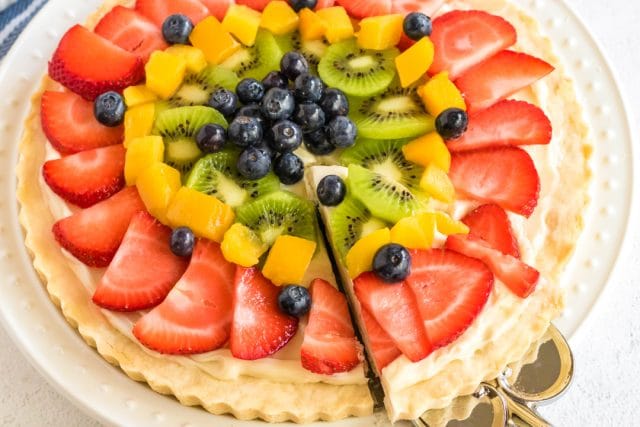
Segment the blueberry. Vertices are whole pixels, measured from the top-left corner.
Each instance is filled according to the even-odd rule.
[[[446,140],[456,139],[462,136],[467,129],[468,125],[468,115],[464,110],[457,108],[449,108],[438,115],[436,119],[436,129],[442,138]]]
[[[236,116],[229,126],[228,131],[228,137],[231,142],[240,147],[244,148],[257,144],[262,140],[263,134],[262,127],[258,119],[252,117],[242,116]]]
[[[212,95],[208,103],[211,107],[217,110],[222,114],[227,117],[231,116],[235,113],[238,108],[238,99],[236,94],[226,89],[217,89]]]
[[[310,153],[317,155],[327,155],[333,152],[337,148],[332,144],[331,144],[325,134],[324,130],[321,129],[314,132],[304,135],[303,140],[305,146]]]
[[[162,34],[167,43],[172,44],[189,44],[189,37],[194,27],[190,19],[186,16],[182,14],[173,14],[166,18],[162,26]]]
[[[170,249],[175,256],[186,257],[191,257],[196,241],[195,236],[193,232],[190,228],[186,227],[180,227],[173,230],[170,239]]]
[[[268,174],[271,168],[271,156],[264,150],[257,147],[249,147],[240,154],[237,164],[238,172],[247,179],[252,180],[257,180],[262,178]]]
[[[327,119],[331,119],[337,116],[346,116],[349,112],[349,102],[345,94],[341,90],[333,88],[329,88],[325,90],[320,103],[321,107],[325,113]]]
[[[226,130],[221,126],[217,124],[206,124],[200,128],[196,135],[196,142],[200,150],[205,153],[214,153],[219,151],[224,147],[226,140]]]
[[[402,281],[410,274],[411,268],[411,256],[408,250],[403,246],[396,244],[387,244],[379,249],[376,253],[373,260],[373,271],[382,281],[389,283],[394,283]]]
[[[255,103],[260,102],[264,95],[265,89],[262,83],[255,79],[247,78],[240,81],[236,87],[236,93],[240,101],[245,104]]]
[[[278,297],[278,306],[282,312],[288,315],[296,317],[300,317],[308,313],[311,307],[311,297],[309,292],[305,287],[294,285],[289,285],[282,288]]]
[[[120,125],[123,121],[126,108],[124,101],[121,95],[114,91],[110,91],[102,94],[97,97],[94,102],[94,114],[97,120],[102,124],[109,127],[115,127]]]
[[[293,119],[302,129],[303,133],[310,133],[321,129],[325,124],[325,114],[321,108],[316,103],[302,103],[297,105],[294,111]]]
[[[344,200],[347,190],[345,183],[338,175],[326,175],[319,183],[316,190],[318,198],[321,204],[327,206],[337,206]]]
[[[281,73],[277,71],[272,71],[261,81],[267,92],[270,89],[275,87],[283,89],[287,89],[289,84],[286,76]]]
[[[280,153],[290,152],[296,150],[302,143],[302,131],[298,125],[288,120],[282,120],[275,123],[271,129],[272,135],[272,143],[271,145],[274,150]]]
[[[270,120],[275,121],[289,118],[293,113],[295,106],[295,101],[293,96],[289,90],[278,88],[272,88],[267,91],[261,103],[262,112],[265,117]]]
[[[342,148],[346,148],[354,145],[357,132],[355,124],[348,118],[344,116],[337,116],[328,124],[326,132],[329,140],[335,147]]]
[[[299,102],[319,102],[322,97],[324,88],[324,84],[320,78],[308,73],[302,73],[294,80],[294,95]]]
[[[412,12],[405,17],[403,24],[404,33],[411,39],[416,41],[431,35],[432,31],[432,22],[429,16],[419,12]]]
[[[281,60],[280,65],[280,69],[282,74],[288,78],[289,80],[293,81],[301,74],[309,72],[309,65],[306,59],[302,54],[298,52],[293,51],[285,54]]]
[[[304,8],[314,9],[315,8],[317,4],[317,0],[289,0],[289,2],[292,8],[297,12],[298,12]]]
[[[249,104],[242,107],[236,112],[236,116],[243,116],[256,118],[260,123],[264,131],[267,122],[262,114],[261,108],[259,104]]]
[[[302,160],[293,153],[288,152],[279,156],[274,163],[274,171],[282,183],[286,185],[293,185],[300,181],[304,175],[304,164]]]

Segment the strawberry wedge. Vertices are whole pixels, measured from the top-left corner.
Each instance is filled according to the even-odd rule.
[[[526,88],[553,71],[554,67],[542,60],[524,53],[505,50],[466,71],[455,80],[456,85],[462,93],[470,113],[488,108],[503,99],[522,89]]]
[[[98,284],[93,296],[93,302],[104,308],[117,311],[134,311],[154,307],[162,301],[180,278],[186,269],[188,264],[186,259],[175,256],[171,251],[169,245],[171,229],[163,225],[146,212],[140,212],[133,217],[122,242],[113,260]]]
[[[360,19],[372,16],[386,15],[391,13],[392,7],[392,0],[336,0],[336,3],[344,8],[351,17]]]
[[[209,10],[209,14],[215,16],[218,20],[222,21],[225,16],[228,9],[235,2],[232,0],[199,0]]]
[[[262,11],[271,0],[236,0],[237,4],[246,6],[251,8],[255,10]]]
[[[379,373],[388,365],[399,357],[402,353],[398,348],[393,340],[389,335],[379,324],[371,314],[363,307],[361,311],[362,318],[368,337],[369,345],[369,349],[372,355],[376,367]]]
[[[503,100],[489,108],[469,115],[468,129],[460,138],[448,141],[447,146],[450,152],[466,151],[491,147],[531,145],[545,145],[550,143],[552,138],[552,126],[550,120],[540,108],[532,104],[523,101],[509,100]]]
[[[111,90],[120,92],[126,87],[137,84],[144,78],[144,72],[143,63],[138,56],[121,48],[110,41],[88,30],[80,25],[75,25],[69,29],[60,42],[49,64],[49,76],[74,92],[91,101],[101,94]]]
[[[161,304],[142,317],[134,326],[133,333],[140,342],[147,347],[164,354],[192,354],[212,351],[221,347],[227,342],[230,334],[232,290],[235,267],[225,260],[218,244],[200,239],[197,243],[186,271]]]
[[[205,18],[209,15],[209,11],[204,4],[197,0],[136,0],[135,10],[151,21],[160,29],[168,16],[175,14],[184,14],[191,20],[194,25],[198,24],[201,20]]]
[[[493,248],[498,250],[504,254],[512,256],[519,259],[520,255],[518,244],[512,230],[511,224],[506,212],[499,206],[495,204],[486,204],[478,207],[466,215],[461,221],[470,228],[469,236],[482,239]]]
[[[533,161],[527,152],[517,147],[505,147],[492,149],[478,150],[453,154],[450,172],[450,178],[458,193],[469,198],[485,203],[495,203],[505,209],[527,217],[532,214],[538,202],[540,187],[540,180]]]

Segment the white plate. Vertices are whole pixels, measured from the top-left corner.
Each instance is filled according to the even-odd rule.
[[[101,358],[65,321],[40,284],[23,244],[23,237],[18,224],[15,191],[15,169],[21,126],[29,105],[29,94],[33,92],[60,37],[73,23],[80,22],[100,4],[100,0],[73,2],[51,0],[25,31],[4,61],[0,74],[0,191],[7,196],[0,203],[0,273],[3,278],[0,317],[10,335],[40,372],[67,397],[90,414],[106,424],[139,426],[144,425],[188,426],[216,424],[235,427],[264,426],[261,422],[241,422],[228,417],[216,417],[199,409],[182,406],[174,400],[157,394],[144,385],[133,381]],[[571,336],[590,311],[605,286],[623,242],[631,204],[633,165],[631,134],[626,111],[614,77],[601,51],[582,23],[561,0],[515,0],[539,21],[554,42],[568,72],[575,77],[581,103],[585,108],[586,118],[592,127],[594,140],[592,204],[586,218],[586,228],[567,272],[568,308],[557,324],[567,336]],[[373,418],[346,420],[332,425],[343,427],[385,425],[385,420]]]

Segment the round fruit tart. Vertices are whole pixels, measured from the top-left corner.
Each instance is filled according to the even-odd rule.
[[[109,1],[84,24],[67,29],[55,50],[25,126],[18,168],[20,216],[33,262],[53,300],[90,346],[136,381],[144,381],[158,393],[174,395],[181,403],[244,419],[305,422],[369,415],[375,406],[368,379],[380,378],[389,420],[414,419],[429,409],[442,408],[521,359],[563,309],[562,271],[581,232],[589,181],[587,128],[570,81],[535,22],[506,1],[298,0],[124,0]]]

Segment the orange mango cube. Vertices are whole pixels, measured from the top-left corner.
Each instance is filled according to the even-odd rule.
[[[395,14],[391,15],[376,16],[363,19],[360,23],[360,29],[357,38],[358,44],[362,49],[381,50],[389,49],[396,46],[400,41],[403,31],[403,23],[404,17],[400,14]]]
[[[154,217],[164,224],[169,224],[166,215],[168,206],[181,186],[181,177],[179,171],[166,164],[160,162],[156,162],[141,172],[136,181],[136,185],[141,198],[147,209]]]
[[[429,114],[435,117],[447,109],[452,108],[458,108],[466,111],[466,104],[459,89],[455,85],[449,78],[447,72],[442,72],[432,77],[428,82],[418,88],[417,92],[421,98],[426,109]]]
[[[126,106],[129,108],[148,103],[158,101],[158,96],[144,85],[138,85],[136,86],[130,86],[123,90],[123,95]]]
[[[408,87],[424,76],[432,64],[434,56],[434,45],[428,37],[423,37],[422,39],[396,57],[395,61],[398,74],[402,87]]]
[[[234,36],[246,46],[253,46],[260,26],[261,18],[261,13],[247,6],[234,4],[230,6],[222,22],[223,28]]]
[[[223,240],[221,244],[221,249],[224,257],[228,261],[244,267],[251,267],[259,263],[259,258],[268,250],[268,246],[262,242],[254,232],[243,224],[237,223],[231,226],[226,232]]]
[[[410,249],[431,249],[434,237],[436,223],[435,216],[430,213],[425,213],[414,216],[401,219],[391,230],[391,239],[392,243],[396,243]]]
[[[383,246],[391,242],[391,233],[389,228],[383,228],[375,231],[357,241],[349,251],[346,256],[346,265],[350,278],[354,279],[363,273],[372,270],[373,259],[378,250]]]
[[[189,72],[198,73],[204,69],[208,64],[205,55],[201,50],[192,46],[184,45],[173,45],[164,50],[165,52],[182,58],[185,60],[187,69]]]
[[[453,203],[455,196],[455,190],[453,185],[446,172],[433,164],[430,164],[425,170],[419,184],[421,188],[434,198],[445,203]]]
[[[209,63],[220,64],[243,46],[229,33],[215,17],[211,16],[203,20],[195,26],[189,38],[193,46],[201,50]]]
[[[351,20],[348,14],[344,8],[340,6],[335,6],[318,10],[316,13],[321,19],[325,21],[327,28],[325,35],[327,41],[332,44],[351,38],[354,34],[354,28]]]
[[[325,35],[329,25],[311,9],[305,8],[299,12],[299,31],[300,35],[303,40],[315,40],[320,39]]]
[[[287,235],[281,235],[275,241],[268,255],[262,271],[263,275],[277,285],[300,285],[309,266],[313,257],[317,245],[316,242],[293,236]]]
[[[432,132],[410,142],[401,148],[406,160],[425,167],[432,163],[448,173],[451,165],[451,155],[442,137],[436,132]]]
[[[260,27],[267,29],[276,35],[283,35],[294,31],[298,26],[299,18],[295,11],[291,7],[288,2],[282,0],[270,1],[263,11],[260,24]]]
[[[184,58],[172,55],[168,53],[160,51],[152,52],[149,60],[145,66],[146,86],[155,93],[162,99],[168,99],[174,94],[182,84],[186,71],[186,62]]]
[[[128,144],[133,140],[139,137],[150,135],[153,128],[156,111],[156,107],[154,103],[148,103],[146,104],[140,105],[127,109],[124,118],[124,144],[125,148],[128,148]]]
[[[462,222],[454,219],[443,211],[438,211],[434,213],[436,221],[436,227],[439,232],[445,235],[464,234],[469,234],[470,231],[468,226]]]
[[[154,163],[163,161],[164,151],[164,143],[161,136],[147,136],[134,139],[130,142],[126,151],[125,162],[125,178],[127,185],[135,185],[139,176],[143,171]]]

